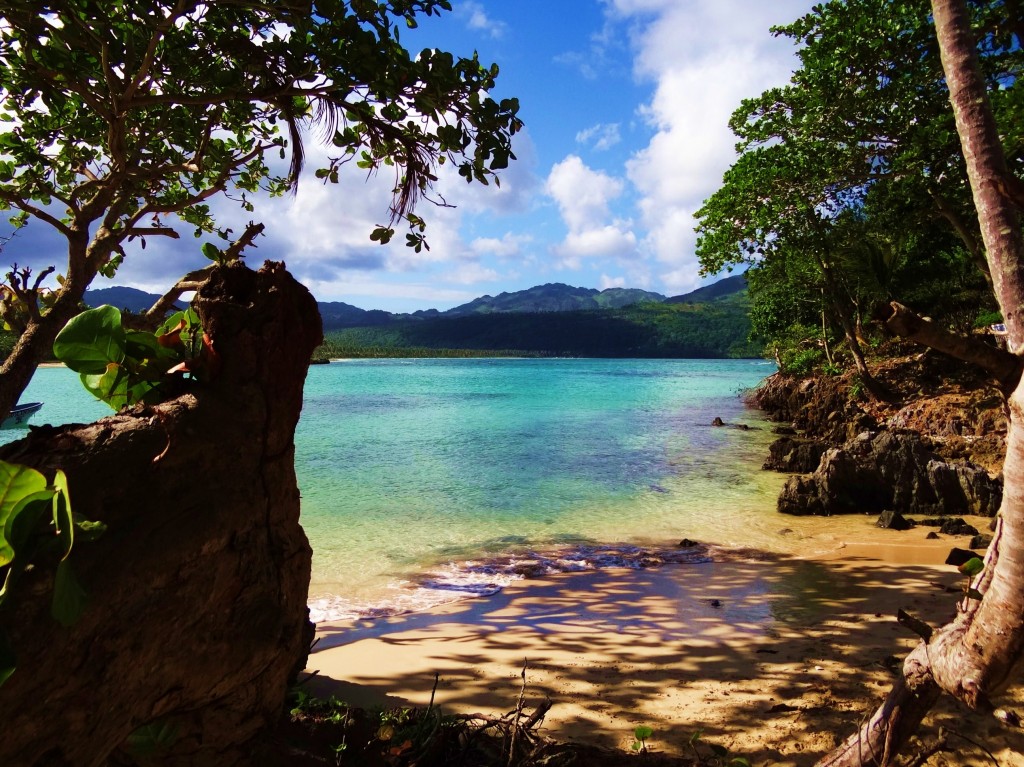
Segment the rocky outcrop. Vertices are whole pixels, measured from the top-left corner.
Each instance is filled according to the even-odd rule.
[[[816,469],[827,447],[819,441],[790,436],[782,436],[769,446],[769,456],[763,465],[763,469],[781,472],[796,473],[809,473]]]
[[[198,293],[197,308],[222,362],[221,375],[174,400],[154,407],[141,407],[91,424],[39,429],[0,451],[0,459],[32,465],[50,476],[57,467],[67,472],[74,511],[108,527],[96,541],[77,543],[71,559],[89,602],[77,624],[65,629],[50,617],[48,598],[54,569],[46,562],[27,573],[0,616],[18,661],[17,671],[0,688],[0,765],[66,765],[135,764],[141,733],[164,732],[147,764],[228,766],[258,763],[252,740],[280,717],[290,677],[303,665],[311,636],[306,605],[312,551],[299,524],[299,499],[293,467],[293,439],[309,357],[322,336],[314,299],[278,265],[268,264],[256,273],[238,264],[218,269]]]
[[[926,448],[920,436],[912,432],[902,433],[884,431],[862,433],[842,446],[825,451],[813,474],[789,478],[778,500],[779,512],[801,515],[828,515],[844,513],[879,513],[886,510],[915,514],[971,514],[991,516],[997,512],[1001,498],[1001,483],[979,467],[968,463],[947,464]]]

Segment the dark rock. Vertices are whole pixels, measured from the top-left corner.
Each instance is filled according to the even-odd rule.
[[[981,467],[966,463],[944,463],[926,448],[920,436],[912,432],[862,432],[839,448],[826,449],[813,473],[799,479],[791,478],[784,487],[777,504],[780,512],[796,514],[878,513],[889,509],[905,514],[994,514],[1001,499],[1001,480],[991,478]],[[780,438],[773,447],[780,460],[796,451]]]
[[[974,558],[979,558],[979,556],[975,551],[953,547],[945,560],[945,564],[957,567]]]
[[[123,749],[131,733],[152,724],[177,735],[152,763],[168,767],[253,764],[253,739],[281,720],[290,679],[303,667],[313,635],[306,605],[312,553],[299,522],[299,496],[294,473],[294,435],[309,358],[322,336],[315,300],[276,263],[254,272],[240,264],[217,268],[197,293],[196,308],[224,364],[218,377],[169,402],[127,410],[94,423],[39,430],[0,449],[3,459],[32,466],[51,477],[58,466],[66,472],[76,513],[107,526],[96,540],[76,544],[70,558],[77,579],[92,597],[76,624],[64,628],[51,617],[49,599],[55,563],[41,560],[6,597],[3,607],[6,638],[17,657],[18,667],[0,688],[0,765],[72,765],[137,764]]]
[[[821,457],[826,449],[826,444],[813,440],[801,439],[783,435],[769,446],[769,456],[763,466],[765,470],[793,473],[811,473],[818,467]]]
[[[779,536],[780,535],[788,535],[794,533],[793,529],[789,528],[784,528],[778,531]]]
[[[939,539],[940,535],[934,531],[929,531],[925,537],[925,538],[929,540]]]
[[[798,433],[792,426],[776,425],[771,428],[772,433],[779,435],[788,436],[794,436]]]
[[[978,535],[980,531],[960,518],[946,520],[940,527],[939,532],[948,535]]]
[[[974,536],[968,544],[971,549],[985,549],[991,544],[992,536],[985,534],[979,534]]]
[[[699,546],[699,542],[697,542],[687,538],[683,538],[678,545],[681,548],[687,548]]]
[[[713,420],[711,425],[717,427],[721,427],[726,425],[722,418],[716,416]]]
[[[882,512],[876,524],[877,527],[881,528],[901,531],[911,529],[914,525],[913,521],[907,519],[896,511],[888,510]]]

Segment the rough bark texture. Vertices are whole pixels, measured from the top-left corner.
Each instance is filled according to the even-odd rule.
[[[28,574],[2,616],[20,664],[0,690],[0,764],[84,766],[134,761],[125,738],[148,722],[168,723],[175,734],[172,748],[154,759],[161,765],[231,765],[252,763],[252,739],[281,714],[289,678],[304,662],[311,634],[306,605],[312,551],[299,524],[299,497],[293,468],[293,438],[308,361],[322,334],[314,299],[278,265],[268,263],[257,273],[239,265],[217,269],[198,293],[197,308],[224,364],[218,377],[171,402],[110,417],[91,425],[40,429],[0,451],[1,458],[34,466],[50,475],[59,466],[68,474],[74,511],[109,525],[98,541],[76,545],[72,556],[76,572],[90,599],[80,622],[65,630],[49,616],[50,567],[41,566]]]
[[[1018,382],[1007,386],[1009,412],[1004,479],[1004,495],[994,537],[985,559],[986,568],[973,585],[984,598],[966,601],[954,621],[931,634],[906,660],[903,675],[883,705],[862,728],[819,764],[833,766],[885,764],[901,747],[942,690],[974,709],[992,711],[994,699],[1019,669],[1024,653],[1024,385]],[[1020,357],[1024,352],[1024,242],[1019,211],[1012,201],[1009,189],[1015,179],[1009,174],[981,72],[970,26],[970,15],[964,0],[932,0],[932,8],[946,77],[996,295],[1007,326],[1008,351]]]

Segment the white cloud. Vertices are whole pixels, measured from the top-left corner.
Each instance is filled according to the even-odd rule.
[[[458,284],[467,285],[471,285],[483,282],[494,282],[501,279],[501,275],[494,270],[484,266],[477,262],[470,262],[459,266],[445,275],[447,280]]]
[[[655,83],[653,98],[639,112],[656,132],[646,147],[636,153],[627,166],[628,177],[640,195],[639,208],[646,231],[643,246],[668,268],[661,276],[669,290],[689,289],[698,285],[693,212],[719,187],[723,174],[735,158],[735,138],[727,128],[728,119],[744,98],[756,96],[767,88],[786,83],[796,63],[790,39],[772,37],[768,30],[773,24],[788,23],[810,10],[807,0],[777,0],[769,4],[741,0],[608,0],[609,12],[623,23],[632,23],[636,76]]]
[[[615,256],[624,259],[634,254],[637,240],[628,221],[613,219],[609,205],[624,191],[624,183],[620,180],[590,168],[576,155],[571,155],[552,168],[546,183],[546,191],[554,199],[569,230],[565,239],[555,250],[562,258],[562,266],[574,269],[580,266],[583,258]]]
[[[600,289],[605,290],[610,288],[625,287],[626,283],[625,277],[621,276],[613,278],[603,273],[600,278]]]
[[[470,250],[477,256],[491,255],[506,259],[516,258],[522,254],[525,246],[532,242],[531,235],[507,233],[500,238],[481,237],[474,240],[470,243]]]
[[[505,28],[504,23],[491,19],[481,4],[470,0],[455,4],[454,11],[457,17],[461,18],[469,29],[483,32],[493,38],[499,38],[504,34]]]
[[[594,149],[598,151],[604,151],[621,142],[620,127],[618,123],[604,124],[600,123],[577,133],[575,138],[577,143],[584,144],[592,144]]]

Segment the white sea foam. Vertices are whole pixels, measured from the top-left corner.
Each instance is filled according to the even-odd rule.
[[[337,595],[327,596],[311,600],[309,604],[311,619],[315,624],[360,619],[371,619],[427,610],[466,599],[491,596],[515,581],[560,573],[612,568],[640,569],[668,564],[691,564],[711,561],[707,547],[697,546],[675,548],[645,547],[630,545],[574,545],[552,549],[519,551],[482,559],[447,563],[424,573],[413,581],[396,582],[389,587],[393,593],[383,600],[362,601]]]

